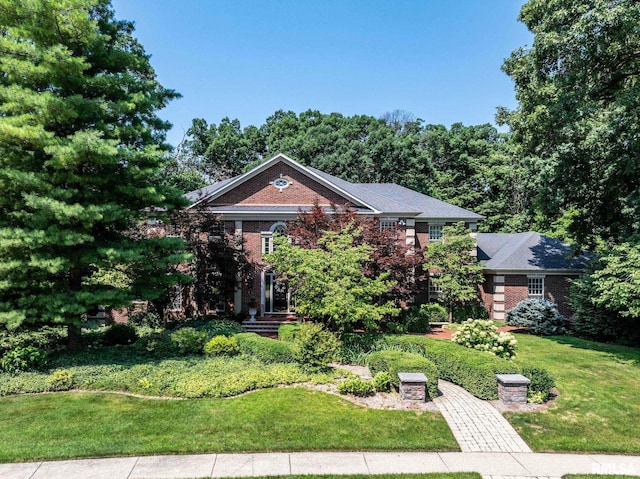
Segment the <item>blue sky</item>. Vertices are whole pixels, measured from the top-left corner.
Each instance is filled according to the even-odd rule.
[[[136,25],[135,35],[144,46],[162,84],[181,93],[183,97],[173,102],[159,115],[175,124],[167,139],[174,145],[180,141],[194,118],[199,117],[216,124],[226,116],[239,119],[243,127],[261,124],[278,109],[301,111],[316,109],[324,113],[339,112],[346,115],[365,114],[378,117],[396,109],[409,111],[426,122],[449,126],[456,121],[466,124],[493,123],[496,106],[515,107],[513,83],[499,68],[513,49],[532,44],[532,36],[516,18],[524,0],[318,0],[113,0],[117,18],[133,20]]]

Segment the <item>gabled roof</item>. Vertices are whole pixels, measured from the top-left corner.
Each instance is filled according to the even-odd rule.
[[[513,234],[493,233],[478,233],[477,237],[478,255],[478,260],[482,262],[485,269],[499,271],[529,271],[533,272],[554,271],[582,271],[591,257],[587,255],[572,257],[572,251],[570,247],[560,241],[535,232],[526,232]]]
[[[309,168],[302,165],[283,154],[279,154],[243,174],[216,184],[186,194],[185,196],[194,201],[191,207],[206,201],[210,201],[239,186],[277,163],[282,162],[301,172],[331,190],[343,197],[357,207],[363,207],[371,209],[375,213],[380,213],[374,207],[368,204],[348,191],[342,189],[339,184],[329,181],[324,177]]]
[[[477,221],[484,217],[475,213],[392,183],[354,184],[314,168],[301,165],[285,155],[279,154],[246,173],[186,194],[185,197],[191,201],[193,206],[201,203],[210,201],[239,186],[246,181],[278,162],[284,162],[318,182],[346,199],[359,211],[378,215],[411,217],[453,221]],[[247,211],[248,206],[213,207],[212,209],[220,212]],[[249,207],[256,212],[261,209],[268,211],[268,207]]]

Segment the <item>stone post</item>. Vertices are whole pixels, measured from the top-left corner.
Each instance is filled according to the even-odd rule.
[[[417,401],[426,401],[426,389],[427,377],[422,373],[404,373],[400,372],[398,376],[400,384],[400,393],[402,400]]]
[[[499,400],[507,404],[526,404],[528,388],[531,381],[521,374],[497,374]]]

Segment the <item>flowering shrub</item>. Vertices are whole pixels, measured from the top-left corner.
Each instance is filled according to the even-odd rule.
[[[457,332],[452,336],[452,341],[465,347],[489,352],[507,360],[516,356],[517,341],[511,333],[497,332],[497,327],[493,325],[492,321],[486,320],[476,320],[468,319],[459,326]]]

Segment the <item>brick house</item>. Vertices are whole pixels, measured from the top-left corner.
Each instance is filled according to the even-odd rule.
[[[354,184],[310,167],[305,166],[284,155],[280,154],[241,175],[219,182],[185,195],[193,203],[188,208],[207,212],[218,217],[221,230],[242,240],[251,267],[234,296],[226,301],[237,313],[247,314],[249,301],[253,296],[259,302],[259,316],[285,317],[295,310],[287,284],[279,281],[262,258],[264,254],[271,252],[273,234],[284,232],[287,221],[296,219],[300,211],[309,210],[315,203],[328,210],[334,205],[348,204],[357,214],[379,219],[381,228],[396,228],[398,240],[410,246],[424,247],[431,241],[441,240],[443,226],[463,221],[473,233],[483,216],[392,183],[380,184]],[[522,282],[527,296],[527,269],[515,270],[494,267],[495,247],[478,248],[487,271],[485,284],[481,287],[481,298],[497,320],[501,310],[514,304],[515,298],[522,296]],[[566,291],[564,277],[580,274],[576,269],[558,270],[557,274],[548,272],[555,268],[555,262],[550,268],[538,270],[534,274],[550,276],[541,286],[545,294],[561,304]],[[506,235],[492,235],[478,234],[478,238],[490,245],[510,243]],[[430,291],[432,297],[438,292]]]

